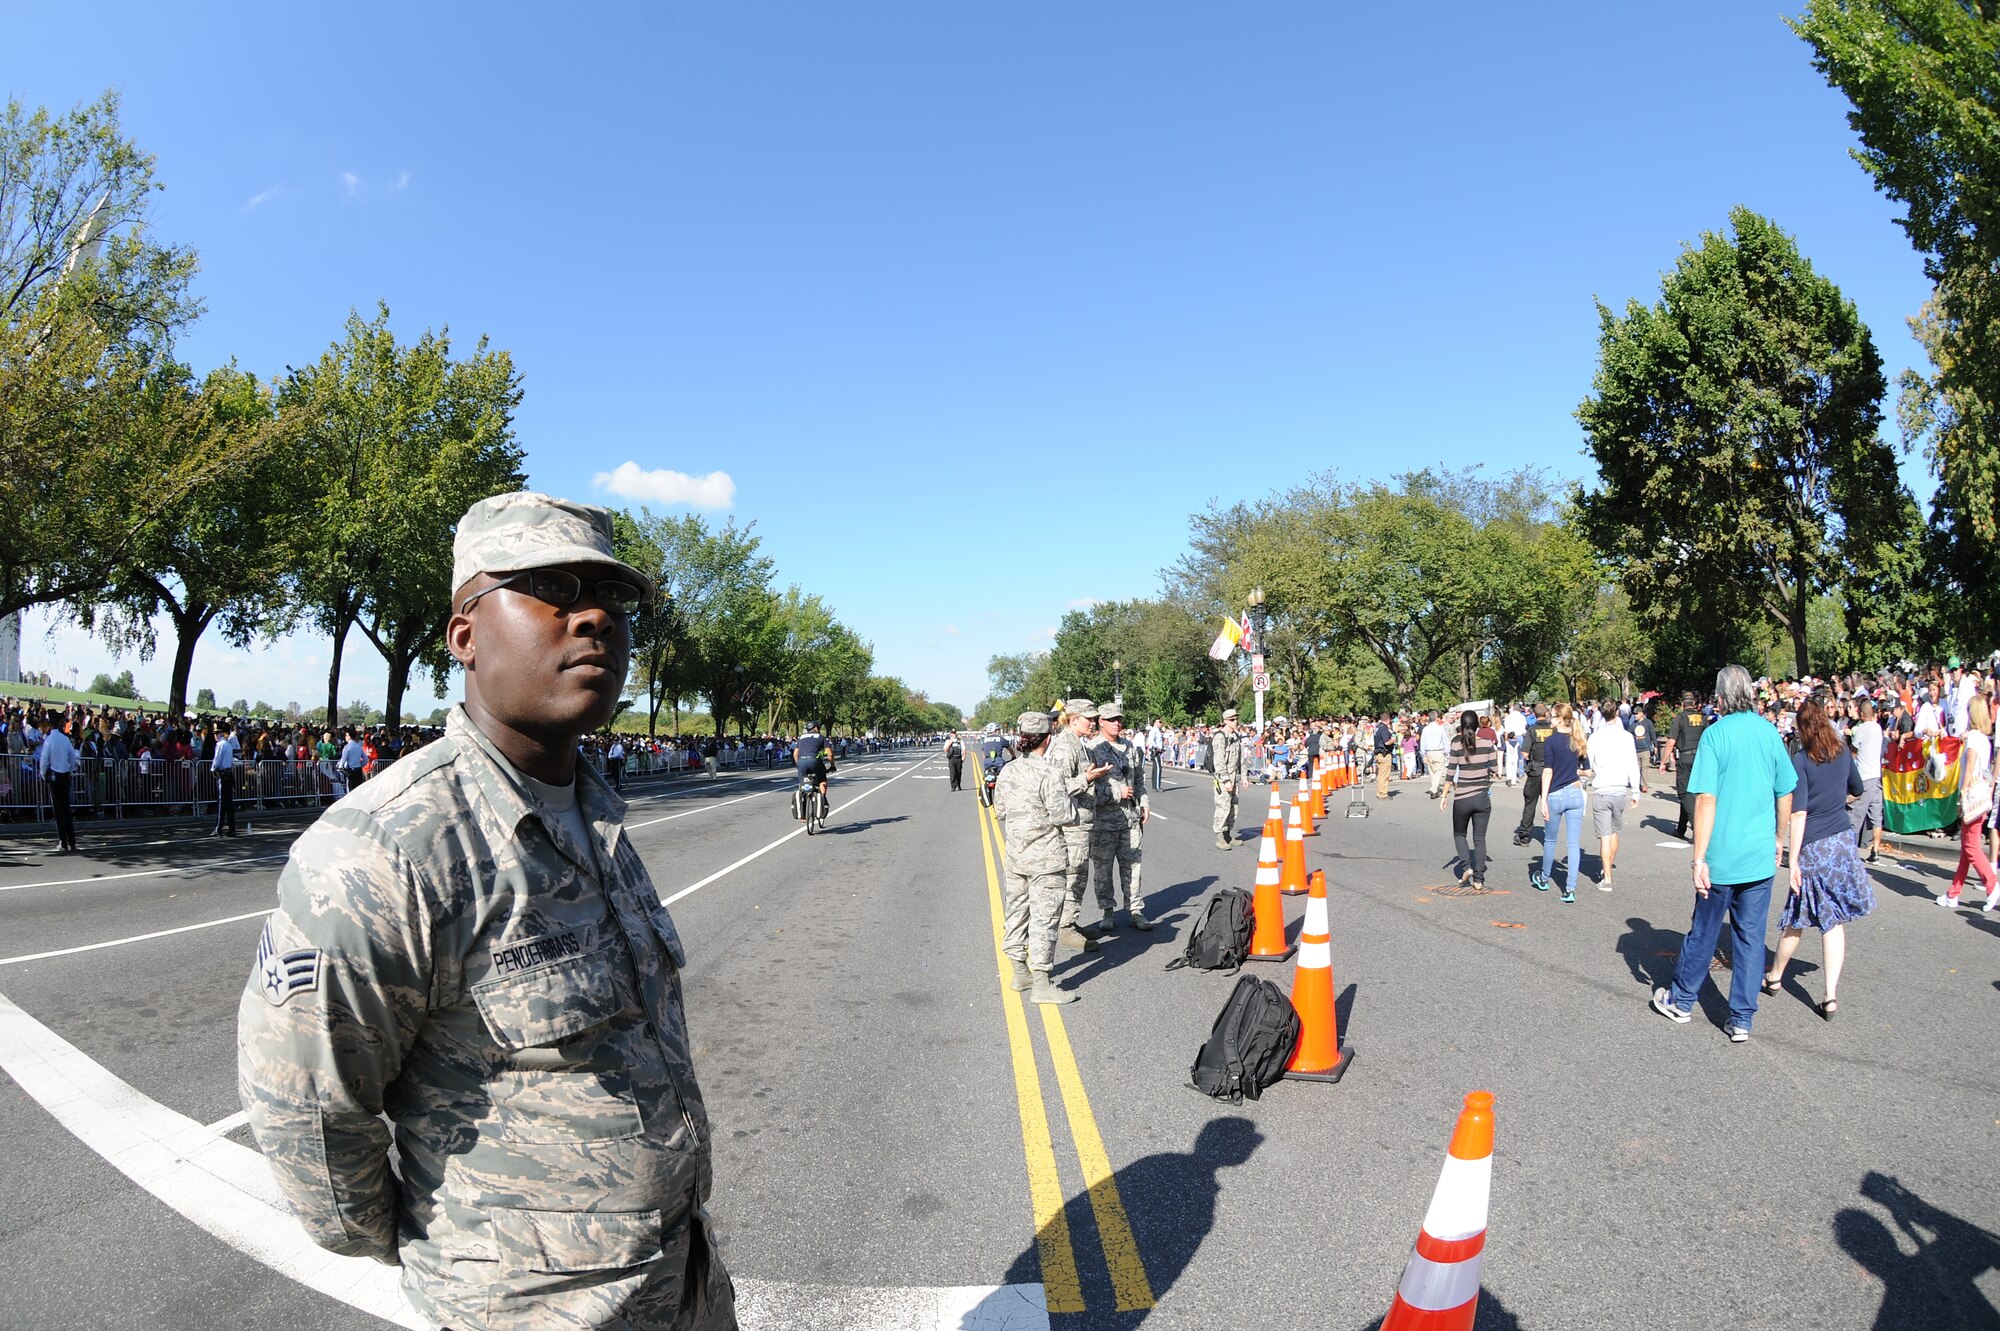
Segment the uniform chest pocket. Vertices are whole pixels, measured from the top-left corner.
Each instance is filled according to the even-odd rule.
[[[608,948],[548,964],[526,972],[472,986],[469,992],[495,1042],[510,1050],[555,1047],[636,1010],[620,972],[625,968],[615,949]]]

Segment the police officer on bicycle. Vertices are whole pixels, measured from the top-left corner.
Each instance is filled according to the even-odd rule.
[[[998,723],[988,723],[978,743],[978,753],[983,780],[980,788],[982,801],[990,801],[990,789],[1000,770],[1008,761],[1017,756],[1013,747],[1001,732]]]
[[[810,782],[818,794],[824,809],[827,793],[827,778],[835,768],[831,746],[820,732],[820,725],[814,723],[807,726],[795,745],[794,756],[801,785]]]

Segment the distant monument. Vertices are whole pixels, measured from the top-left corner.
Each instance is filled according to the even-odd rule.
[[[19,683],[21,669],[20,660],[21,612],[17,611],[0,620],[0,683]]]

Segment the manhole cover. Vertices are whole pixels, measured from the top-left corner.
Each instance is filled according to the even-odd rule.
[[[1478,897],[1502,895],[1508,894],[1505,889],[1477,888],[1467,885],[1454,884],[1427,888],[1435,896],[1450,898]]]

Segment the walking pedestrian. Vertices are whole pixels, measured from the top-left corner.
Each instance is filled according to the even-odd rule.
[[[1543,745],[1543,774],[1538,813],[1545,826],[1539,872],[1531,872],[1530,883],[1536,890],[1547,892],[1553,885],[1551,873],[1559,830],[1567,837],[1567,871],[1560,895],[1563,903],[1574,903],[1580,863],[1580,846],[1585,798],[1579,771],[1588,754],[1588,741],[1580,718],[1570,703],[1556,705],[1553,728]]]
[[[1527,846],[1531,840],[1540,809],[1546,743],[1554,732],[1547,704],[1536,703],[1527,722],[1522,743],[1523,777],[1523,805],[1521,817],[1513,838],[1515,846]]]
[[[78,850],[71,799],[74,775],[79,769],[78,753],[69,738],[54,719],[44,721],[47,729],[29,762],[40,775],[49,792],[58,836],[58,853],[74,853]]]
[[[1689,785],[1694,763],[1708,721],[1692,691],[1684,691],[1663,752],[1663,762],[1672,764],[1674,768],[1679,809],[1674,837],[1686,841],[1691,823],[1695,797],[1690,793]]]
[[[1094,822],[1097,797],[1095,785],[1110,769],[1093,763],[1089,750],[1097,729],[1097,709],[1090,699],[1080,697],[1067,700],[1064,706],[1064,723],[1048,744],[1048,760],[1076,807],[1077,818],[1063,827],[1062,836],[1067,852],[1067,891],[1057,936],[1058,945],[1072,950],[1097,951],[1098,936],[1079,927],[1079,909],[1090,877],[1090,831]]]
[[[1421,729],[1419,743],[1423,767],[1428,778],[1428,797],[1437,800],[1448,781],[1446,750],[1451,740],[1451,732],[1441,715],[1426,714],[1426,719]]]
[[[1863,786],[1854,758],[1841,743],[1821,701],[1809,698],[1800,708],[1796,725],[1801,747],[1792,760],[1797,781],[1787,833],[1790,847],[1790,889],[1779,919],[1781,935],[1773,965],[1763,978],[1762,994],[1777,995],[1787,967],[1799,947],[1805,927],[1821,930],[1825,970],[1825,998],[1815,1007],[1823,1019],[1831,1020],[1838,1010],[1837,994],[1845,956],[1844,924],[1872,912],[1875,903],[1870,880],[1854,840],[1846,808],[1847,796],[1861,794]]]
[[[244,1108],[276,1188],[317,1244],[401,1267],[403,1291],[425,1323],[466,1330],[734,1331],[734,1296],[710,1216],[711,1126],[697,1081],[682,995],[686,953],[643,859],[621,829],[626,805],[577,754],[577,741],[607,725],[621,697],[631,652],[630,617],[644,599],[647,579],[613,554],[610,511],[534,494],[506,494],[477,502],[456,526],[447,649],[464,670],[465,696],[422,761],[395,763],[324,815],[294,843],[238,1009],[238,1074]]]
[[[1212,825],[1218,849],[1231,850],[1235,849],[1234,830],[1239,787],[1244,779],[1243,735],[1238,730],[1238,710],[1230,707],[1222,712],[1221,728],[1209,735],[1208,768],[1214,783],[1214,811]]]
[[[1688,1023],[1699,988],[1709,975],[1709,964],[1726,917],[1733,935],[1728,1037],[1734,1044],[1748,1041],[1759,993],[1771,888],[1781,850],[1776,829],[1790,824],[1797,773],[1774,726],[1757,714],[1753,685],[1746,669],[1731,664],[1718,673],[1715,686],[1716,722],[1705,727],[1688,784],[1695,798],[1692,879],[1697,899],[1670,985],[1655,989],[1651,1007],[1677,1024]]]
[[[944,754],[947,764],[951,791],[962,791],[962,776],[964,749],[959,734],[955,731],[950,734],[944,749]]]
[[[1497,772],[1498,749],[1489,732],[1482,730],[1479,717],[1468,710],[1460,712],[1458,726],[1447,755],[1440,763],[1449,767],[1443,786],[1443,805],[1450,810],[1455,847],[1460,863],[1460,883],[1484,892],[1487,864],[1486,835],[1492,809],[1490,791]]]
[[[1873,838],[1865,857],[1865,863],[1874,864],[1882,848],[1883,828],[1882,766],[1884,747],[1884,731],[1877,718],[1877,708],[1872,698],[1861,698],[1856,708],[1857,722],[1850,730],[1848,738],[1862,790],[1860,797],[1849,807],[1848,812],[1857,846],[1862,844],[1872,828]]]
[[[623,779],[626,763],[626,751],[621,737],[614,735],[605,757],[606,772],[609,783],[615,791],[622,793]]]
[[[1986,698],[1976,694],[1968,702],[1968,726],[1961,748],[1959,799],[1959,830],[1960,852],[1957,867],[1946,893],[1937,900],[1948,908],[1956,908],[1969,871],[1976,869],[1985,891],[1984,913],[1991,913],[2000,903],[2000,888],[1996,888],[1996,871],[1984,845],[1984,824],[1993,804],[1994,773],[1993,768],[1992,715]]]
[[[1012,962],[1012,989],[1027,992],[1032,1003],[1059,1004],[1075,1001],[1077,994],[1058,988],[1051,976],[1062,914],[1067,900],[1069,859],[1063,832],[1077,822],[1077,804],[1047,756],[1052,721],[1045,711],[1020,713],[1015,760],[1002,766],[993,792],[993,808],[1005,842],[1003,861],[1003,950]]]
[[[1098,783],[1098,799],[1091,836],[1092,871],[1098,902],[1108,923],[1122,904],[1132,928],[1146,932],[1154,927],[1145,912],[1141,883],[1143,828],[1150,812],[1142,752],[1124,733],[1122,707],[1113,702],[1099,706],[1099,737],[1091,752],[1094,764],[1111,768],[1104,780]]]
[[[237,743],[235,726],[226,719],[219,727],[211,758],[211,767],[217,785],[217,817],[210,836],[233,837],[237,835],[235,816],[235,799],[237,787]]]
[[[1372,737],[1377,800],[1386,802],[1389,797],[1392,769],[1397,759],[1398,746],[1396,737],[1391,727],[1388,714],[1384,713],[1379,718]]]
[[[1590,802],[1594,830],[1599,839],[1601,867],[1598,890],[1611,892],[1620,836],[1626,812],[1637,807],[1641,774],[1635,743],[1630,732],[1614,717],[1604,720],[1591,736],[1589,756],[1592,778]]]

